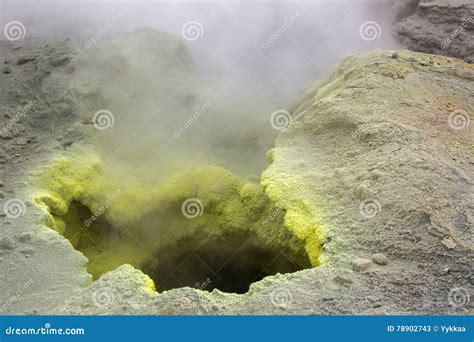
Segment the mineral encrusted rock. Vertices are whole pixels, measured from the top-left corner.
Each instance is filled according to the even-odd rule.
[[[364,271],[368,269],[369,269],[372,264],[371,260],[363,258],[356,258],[352,263],[352,270],[356,272]]]
[[[312,295],[317,307],[326,307],[307,311],[322,313],[330,307],[339,312],[344,308],[354,308],[353,298],[367,296],[369,302],[355,312],[426,313],[455,312],[455,308],[449,305],[447,298],[453,288],[463,288],[472,295],[473,271],[473,189],[474,135],[472,126],[473,114],[473,66],[457,59],[403,51],[392,52],[377,51],[360,56],[349,56],[339,63],[330,75],[308,90],[306,105],[297,109],[291,126],[279,134],[272,156],[273,162],[263,174],[263,183],[271,197],[290,208],[303,201],[321,220],[326,236],[325,253],[326,261],[319,269],[314,269],[314,279],[323,284],[323,273],[350,266],[348,262],[357,256],[383,253],[392,261],[382,269],[370,269],[362,274],[351,288],[351,294],[342,292],[329,304],[324,299],[335,297],[314,293],[328,289],[322,284]],[[448,248],[441,242],[448,236],[457,244],[455,248]],[[457,271],[440,276],[446,266]],[[467,304],[458,311],[473,309]],[[382,308],[375,308],[375,303],[381,304]]]
[[[388,258],[383,254],[381,253],[377,253],[372,256],[372,260],[375,264],[382,265],[387,265],[389,262]]]
[[[341,61],[328,76],[307,90],[305,99],[293,114],[292,124],[281,132],[269,156],[272,162],[262,175],[261,183],[272,200],[287,211],[285,219],[302,226],[302,236],[312,233],[309,228],[314,223],[324,230],[324,243],[320,266],[290,274],[270,276],[252,285],[248,293],[238,295],[215,290],[211,293],[189,288],[181,288],[159,293],[155,292],[148,276],[129,265],[123,265],[93,281],[87,270],[87,259],[57,232],[40,223],[44,213],[31,202],[30,194],[22,190],[29,171],[52,152],[46,144],[58,138],[47,124],[43,128],[32,123],[46,120],[42,113],[51,112],[57,120],[54,127],[71,128],[71,117],[79,119],[79,109],[90,103],[67,101],[46,74],[37,74],[29,67],[42,66],[56,76],[78,66],[73,60],[55,67],[39,58],[18,67],[10,64],[16,77],[2,83],[8,110],[38,89],[50,89],[55,101],[35,102],[32,116],[21,116],[24,135],[36,143],[18,146],[16,137],[2,141],[1,156],[7,161],[1,165],[7,198],[17,197],[25,200],[26,211],[17,218],[0,216],[3,237],[0,249],[0,288],[9,290],[0,297],[1,313],[54,314],[58,313],[93,314],[395,314],[473,313],[470,301],[454,307],[447,297],[461,287],[472,297],[474,244],[472,233],[474,217],[472,204],[474,160],[473,108],[473,66],[458,59],[402,51],[376,51],[359,56],[351,55]],[[384,267],[371,267],[363,272],[352,272],[351,261],[360,256],[384,253],[391,261]],[[72,108],[69,120],[56,111],[55,102],[68,102]],[[75,84],[92,98],[100,98],[101,88],[92,89]],[[89,132],[88,141],[94,141],[94,136]],[[15,60],[10,50],[7,59]],[[49,94],[38,92],[41,99]],[[65,47],[61,54],[71,53]],[[39,141],[43,147],[35,150]],[[67,147],[56,143],[58,149]],[[446,238],[453,242],[446,246]]]
[[[459,60],[398,50],[396,59],[393,52],[376,51],[365,55],[348,57],[337,65],[331,74],[308,91],[309,105],[294,116],[292,125],[281,133],[271,154],[273,162],[264,173],[262,182],[273,199],[295,213],[303,207],[312,210],[325,229],[326,240],[323,263],[320,267],[291,274],[269,277],[253,285],[248,293],[243,295],[226,294],[216,291],[209,293],[188,289],[176,289],[157,295],[153,301],[140,303],[145,313],[160,314],[248,314],[252,313],[299,314],[378,314],[465,313],[473,309],[470,303],[456,308],[446,299],[453,289],[462,288],[472,294],[473,222],[472,200],[466,201],[466,195],[472,194],[473,148],[474,139],[471,126],[473,105],[472,96],[473,67]],[[358,255],[370,255],[381,252],[388,256],[392,262],[382,268],[370,268],[362,273],[352,273],[350,261]],[[360,204],[368,199],[379,202],[381,210],[375,217],[364,217]],[[272,304],[272,293],[290,293],[285,310]],[[452,126],[452,112],[462,113],[466,127]],[[442,241],[447,235],[457,242],[456,248],[446,248]],[[75,296],[75,303],[82,303],[88,299],[86,294]],[[121,270],[111,272],[110,277],[120,277]],[[95,286],[103,286],[104,281],[101,277]],[[450,273],[442,272],[449,265]],[[344,281],[339,280],[344,270]]]

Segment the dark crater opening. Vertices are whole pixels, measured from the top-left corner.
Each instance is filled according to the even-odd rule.
[[[196,221],[178,217],[167,223],[184,224],[187,228],[170,233],[163,239],[164,234],[159,229],[162,225],[150,224],[151,220],[137,221],[132,230],[124,231],[121,226],[107,221],[104,214],[92,213],[90,209],[77,201],[73,201],[65,215],[54,218],[59,222],[63,222],[64,226],[62,233],[76,249],[80,251],[89,259],[88,271],[96,279],[106,272],[111,271],[124,264],[130,264],[139,269],[152,278],[158,292],[187,286],[207,291],[218,289],[224,292],[241,293],[247,292],[251,284],[269,275],[280,273],[288,273],[312,267],[304,248],[304,244],[283,227],[275,230],[275,236],[272,242],[262,240],[253,227],[244,228],[231,226],[227,227],[215,226],[212,220],[203,220],[202,225],[192,226]],[[151,232],[155,226],[155,233]]]
[[[216,288],[224,292],[241,293],[247,292],[252,283],[260,280],[269,275],[293,272],[311,267],[308,259],[303,259],[304,265],[296,264],[294,256],[289,255],[289,250],[276,249],[263,245],[256,235],[247,231],[243,234],[236,233],[225,236],[211,236],[201,241],[194,241],[190,239],[179,241],[175,246],[161,249],[157,252],[156,257],[142,267],[142,270],[154,280],[158,292],[186,286],[198,288],[202,290],[211,291]]]

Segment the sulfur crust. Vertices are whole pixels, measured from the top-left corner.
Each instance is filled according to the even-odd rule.
[[[201,240],[208,234],[224,235],[232,231],[245,230],[254,231],[261,244],[281,249],[288,248],[290,256],[297,263],[307,267],[318,266],[322,237],[313,218],[304,203],[283,203],[281,207],[276,206],[258,183],[245,182],[224,169],[212,166],[204,166],[191,169],[176,168],[151,186],[129,181],[130,176],[105,167],[98,155],[69,153],[55,158],[32,174],[30,186],[34,202],[45,211],[44,224],[66,236],[74,247],[82,252],[89,260],[88,270],[95,278],[126,263],[139,267],[150,260],[158,249],[163,248],[172,251],[177,239],[185,239],[191,236]],[[203,204],[203,214],[191,220],[182,215],[181,205],[187,198],[198,198]],[[86,230],[83,226],[84,208],[74,208],[73,203],[79,203],[93,213],[102,211],[103,215]],[[119,238],[105,250],[100,242],[104,237],[104,230],[114,230]],[[278,192],[272,191],[272,197],[278,198],[285,195],[286,188]],[[174,234],[165,234],[172,223]],[[130,231],[134,237],[124,234],[124,230]],[[153,281],[147,287],[154,290]],[[143,245],[135,240],[146,241]]]
[[[307,203],[312,200],[305,198],[309,196],[301,191],[293,190],[300,188],[291,184],[293,176],[284,174],[283,177],[275,174],[275,169],[267,169],[262,175],[262,183],[266,193],[276,205],[286,208],[285,224],[299,239],[305,243],[305,249],[312,265],[318,267],[321,263],[321,250],[324,240],[324,236],[322,226],[317,214]],[[272,159],[280,157],[276,150],[272,150]],[[285,179],[282,182],[281,178]]]

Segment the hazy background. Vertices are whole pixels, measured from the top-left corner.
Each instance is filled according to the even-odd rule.
[[[75,38],[79,37],[85,42],[110,24],[102,38],[117,32],[129,31],[141,27],[151,27],[182,38],[182,26],[188,21],[198,21],[202,26],[202,37],[193,41],[184,41],[200,66],[211,63],[203,69],[201,74],[206,77],[219,79],[219,85],[226,81],[230,82],[237,77],[251,81],[253,90],[266,91],[270,94],[291,94],[322,75],[338,60],[346,54],[380,48],[390,48],[396,46],[391,37],[391,27],[395,14],[391,4],[385,0],[362,1],[176,1],[125,1],[121,2],[107,1],[1,1],[1,15],[2,24],[11,20],[18,20],[24,23],[30,36],[41,36],[50,39]],[[376,21],[381,27],[380,38],[365,42],[359,35],[359,26],[367,21]],[[264,45],[280,29],[284,29],[275,42]]]
[[[131,156],[142,160],[174,158],[189,164],[207,162],[221,165],[241,174],[257,174],[266,167],[265,152],[271,148],[278,131],[270,125],[271,114],[275,111],[289,108],[300,96],[304,88],[328,72],[333,65],[345,55],[380,48],[396,48],[391,36],[391,26],[397,14],[387,1],[270,1],[260,2],[240,1],[178,2],[44,1],[1,1],[0,18],[2,26],[13,20],[20,21],[26,28],[26,39],[42,38],[46,41],[58,42],[69,38],[77,43],[78,59],[75,78],[78,90],[97,81],[105,69],[104,81],[112,83],[103,91],[108,102],[96,106],[97,110],[105,108],[115,114],[115,126],[101,136],[101,148],[108,154],[119,154],[132,165]],[[119,34],[147,27],[168,33],[181,40],[190,51],[189,61],[184,51],[176,61],[156,62],[155,57],[172,48],[163,41],[144,39],[137,33],[129,37]],[[365,39],[361,36],[360,29],[365,22],[376,22],[378,26],[375,38]],[[180,131],[202,106],[206,107],[184,132]],[[161,68],[156,74],[148,65]]]

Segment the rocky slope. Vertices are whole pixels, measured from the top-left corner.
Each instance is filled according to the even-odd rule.
[[[264,173],[262,182],[271,198],[287,209],[287,215],[295,217],[303,213],[301,207],[313,213],[323,227],[325,238],[322,266],[286,275],[268,277],[252,286],[246,295],[233,295],[215,291],[209,294],[191,289],[177,289],[143,299],[130,293],[123,299],[121,286],[130,289],[137,286],[139,275],[131,268],[123,267],[102,277],[83,293],[73,298],[66,306],[83,308],[64,312],[85,313],[94,307],[92,298],[99,293],[110,300],[105,306],[108,313],[183,314],[439,314],[472,313],[473,273],[473,161],[474,136],[471,125],[473,105],[472,98],[473,67],[459,60],[404,51],[385,52],[379,51],[360,56],[351,56],[343,60],[330,75],[308,91],[306,101],[295,111],[292,125],[281,133],[270,156],[272,163]],[[126,305],[131,299],[135,307]]]
[[[82,71],[80,53],[69,41],[54,47],[46,43],[20,48],[8,45],[1,82],[3,111],[2,118],[2,207],[12,209],[0,216],[2,231],[0,246],[0,287],[9,289],[0,299],[1,313],[152,314],[399,314],[472,313],[473,280],[473,207],[474,135],[472,127],[474,68],[461,60],[405,51],[376,51],[360,56],[349,56],[339,63],[328,76],[307,90],[305,99],[295,109],[289,127],[281,131],[274,148],[268,154],[271,164],[262,174],[261,183],[266,193],[285,213],[285,222],[293,227],[301,240],[322,233],[325,238],[319,266],[289,274],[271,276],[253,284],[247,293],[239,295],[217,291],[207,292],[203,283],[197,288],[182,288],[156,293],[148,276],[129,265],[123,265],[93,281],[87,270],[87,259],[62,236],[42,223],[46,213],[32,202],[32,189],[25,186],[31,172],[41,166],[53,155],[65,152],[77,153],[96,145],[98,153],[115,138],[100,135],[91,117],[95,109],[109,106],[107,99],[115,99],[115,88],[99,86],[106,78],[89,83],[90,74],[78,75]],[[127,111],[146,97],[150,87],[144,87],[112,110],[127,122]],[[138,53],[129,66],[127,59],[118,59],[120,67],[110,75],[118,85],[122,76],[117,70],[137,70],[136,58],[146,58]],[[28,106],[31,98],[34,103],[16,113],[18,103]],[[8,200],[21,199],[14,208]],[[184,92],[184,103],[191,101]],[[122,159],[130,155],[121,152]],[[179,46],[174,40],[170,46]]]
[[[474,63],[474,40],[473,36],[474,24],[474,2],[467,0],[459,0],[455,1],[422,1],[419,5],[414,14],[402,20],[395,26],[394,31],[395,38],[405,47],[410,50],[441,55],[451,56],[462,59],[470,63]]]

